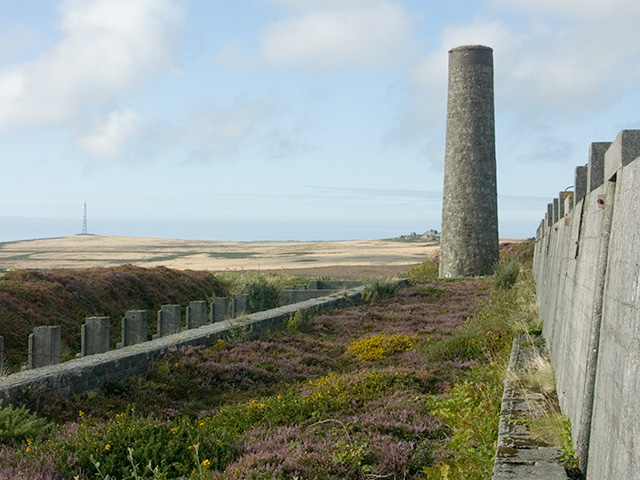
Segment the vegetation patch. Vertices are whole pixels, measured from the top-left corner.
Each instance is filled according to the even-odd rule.
[[[347,351],[357,356],[358,360],[362,361],[383,359],[398,353],[405,352],[414,349],[415,336],[401,335],[388,335],[383,333],[378,335],[354,341],[347,347]]]
[[[102,393],[42,402],[37,417],[58,424],[55,432],[40,432],[0,450],[0,479],[19,471],[28,478],[56,479],[60,478],[231,479],[307,479],[424,478],[488,479],[492,468],[502,387],[513,332],[537,320],[530,273],[524,266],[510,290],[492,289],[490,279],[447,282],[430,279],[438,267],[430,259],[428,264],[413,270],[416,284],[357,307],[326,312],[303,312],[284,329],[249,340],[219,341],[211,347],[183,347],[170,350],[145,376],[110,385]],[[231,290],[247,284],[239,281]]]

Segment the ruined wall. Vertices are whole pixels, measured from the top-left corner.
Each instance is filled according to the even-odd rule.
[[[0,399],[4,404],[29,402],[40,397],[56,396],[66,397],[98,390],[109,382],[120,381],[129,377],[145,373],[151,364],[164,354],[169,348],[190,345],[212,345],[218,339],[233,336],[235,331],[242,331],[243,335],[254,336],[266,331],[280,328],[292,315],[301,310],[310,310],[315,311],[358,304],[361,300],[365,286],[352,289],[245,316],[240,319],[230,319],[205,325],[114,350],[78,358],[62,363],[32,369],[0,377]],[[398,285],[403,284],[404,280],[397,280]]]
[[[640,131],[626,130],[620,133],[613,143],[591,144],[588,169],[576,168],[575,192],[562,192],[548,207],[547,214],[538,229],[534,260],[534,272],[541,316],[553,366],[556,373],[558,394],[563,412],[571,418],[573,441],[588,479],[621,478],[636,478],[640,467],[640,380],[640,159]]]

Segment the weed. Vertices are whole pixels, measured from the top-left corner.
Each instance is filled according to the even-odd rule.
[[[375,299],[383,297],[392,295],[396,292],[398,285],[396,281],[378,279],[374,279],[366,283],[365,289],[362,296],[363,301],[367,302],[371,302]]]
[[[30,439],[44,436],[51,432],[53,428],[53,424],[47,420],[36,415],[31,412],[24,406],[19,407],[11,406],[3,407],[0,399],[0,443],[15,444],[25,442]]]
[[[247,316],[241,316],[234,319],[229,320],[230,325],[229,332],[231,338],[236,342],[245,342],[250,339],[253,331],[252,327]]]
[[[258,277],[258,278],[247,283],[244,288],[244,293],[249,294],[249,308],[250,312],[258,312],[278,307],[280,303],[281,288],[276,284],[268,282],[265,277]]]
[[[285,325],[285,330],[291,333],[300,331],[301,332],[310,332],[312,327],[311,319],[317,314],[314,310],[309,308],[297,310],[292,316],[290,316]]]
[[[494,268],[492,279],[492,284],[495,289],[506,290],[510,289],[514,285],[517,280],[520,269],[520,266],[518,261],[514,259],[507,259],[499,262]]]

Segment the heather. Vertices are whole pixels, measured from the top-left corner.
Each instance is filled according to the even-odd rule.
[[[535,318],[529,270],[521,267],[518,279],[509,289],[492,288],[491,278],[454,282],[433,280],[437,262],[430,259],[411,272],[415,283],[392,294],[380,288],[371,301],[358,307],[292,317],[285,328],[246,342],[232,336],[209,347],[185,347],[169,351],[146,375],[109,386],[103,391],[70,399],[34,403],[38,416],[59,425],[56,431],[40,433],[0,450],[0,478],[22,470],[26,478],[137,478],[238,479],[489,478],[495,444],[502,379],[513,331]]]

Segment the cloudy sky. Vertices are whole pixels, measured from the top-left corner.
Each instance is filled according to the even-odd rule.
[[[500,236],[532,237],[550,198],[573,183],[573,167],[586,163],[589,142],[613,140],[620,130],[640,127],[640,2],[633,0],[327,0],[0,0],[0,241],[70,235],[82,230],[83,202],[87,203],[89,232],[94,234],[226,240],[326,240],[388,237],[440,227],[446,111],[448,49],[465,44],[483,44],[494,48]]]

